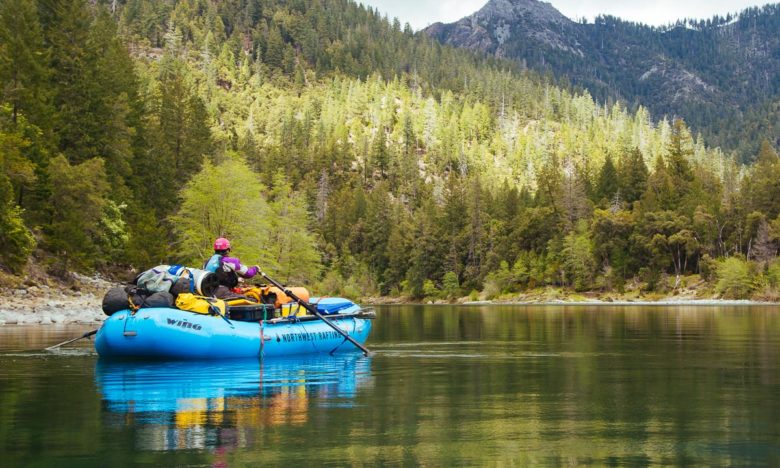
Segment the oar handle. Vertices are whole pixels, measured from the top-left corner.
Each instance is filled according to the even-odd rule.
[[[308,310],[311,314],[316,316],[362,351],[365,356],[369,355],[370,351],[365,347],[354,339],[347,333],[324,316],[313,306],[299,297],[288,288],[285,287],[262,271],[260,273],[265,279]]]

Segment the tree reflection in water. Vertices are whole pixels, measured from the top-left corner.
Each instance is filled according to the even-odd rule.
[[[267,360],[168,362],[108,362],[100,360],[96,366],[96,382],[102,397],[103,412],[110,425],[132,426],[136,435],[136,448],[143,450],[166,450],[189,449],[246,447],[256,433],[264,428],[281,425],[301,425],[307,422],[311,400],[316,399],[319,405],[350,407],[358,390],[372,386],[371,360],[358,354],[334,356],[315,356]]]

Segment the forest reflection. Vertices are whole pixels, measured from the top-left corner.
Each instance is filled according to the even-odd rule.
[[[383,326],[376,329],[374,349],[395,360],[411,362],[404,366],[405,386],[400,400],[427,401],[417,409],[416,433],[410,439],[426,441],[460,440],[445,453],[436,449],[436,444],[419,443],[415,459],[482,463],[486,452],[493,454],[491,460],[506,464],[569,464],[572,460],[608,462],[632,464],[702,463],[779,461],[777,455],[780,406],[777,396],[779,385],[780,315],[776,306],[743,307],[663,306],[471,306],[405,306],[380,309]]]

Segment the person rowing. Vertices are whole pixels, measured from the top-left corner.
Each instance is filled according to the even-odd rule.
[[[220,285],[215,295],[218,298],[226,298],[235,296],[231,290],[238,286],[239,278],[249,279],[261,272],[260,267],[256,265],[251,267],[241,263],[240,259],[230,255],[231,245],[228,239],[221,237],[214,241],[214,253],[205,263],[203,269],[216,274],[218,280]]]

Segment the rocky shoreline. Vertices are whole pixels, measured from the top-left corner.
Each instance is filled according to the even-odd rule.
[[[11,288],[0,289],[0,326],[7,325],[42,325],[80,323],[101,323],[106,317],[101,309],[102,295],[115,284],[98,277],[88,277],[80,275],[74,275],[74,283],[69,286],[52,286],[45,284],[24,285]]]
[[[397,298],[381,299],[373,298],[364,304],[369,305],[444,305],[472,306],[483,305],[508,306],[638,306],[739,306],[780,305],[778,302],[749,300],[712,299],[678,299],[670,298],[658,300],[603,300],[599,299],[581,300],[484,300],[451,302],[439,300],[422,303],[402,300]]]
[[[74,274],[75,282],[68,287],[39,284],[0,289],[0,326],[9,325],[43,325],[79,323],[88,324],[101,323],[106,317],[101,309],[103,294],[116,284],[98,277],[90,277]],[[470,301],[466,297],[456,302],[440,301],[431,301],[426,303],[432,305],[498,305],[543,306],[547,305],[568,306],[730,306],[775,305],[779,303],[747,300],[727,300],[715,298],[699,298],[672,296],[653,300],[638,298],[624,300],[613,298],[585,298],[555,299],[535,297],[519,297],[487,301]],[[362,302],[367,305],[408,305],[421,303],[401,298],[368,298]]]

